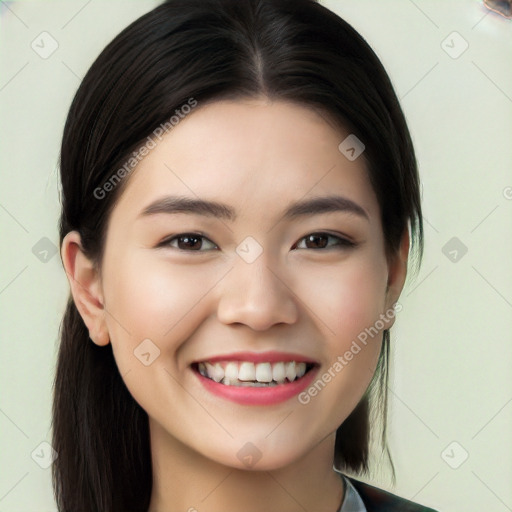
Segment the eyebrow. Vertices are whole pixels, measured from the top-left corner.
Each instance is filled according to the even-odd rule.
[[[188,213],[234,221],[237,217],[236,211],[230,206],[219,202],[183,196],[166,196],[156,200],[143,209],[138,218],[162,213],[167,214]],[[347,198],[336,195],[331,195],[296,201],[287,207],[282,217],[283,220],[291,220],[310,215],[338,212],[353,214],[369,220],[369,216],[365,209],[355,202]]]

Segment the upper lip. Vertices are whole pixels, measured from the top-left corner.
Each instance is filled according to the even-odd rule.
[[[317,364],[319,363],[310,357],[295,353],[272,351],[268,351],[266,352],[240,352],[217,355],[196,360],[191,364],[196,364],[200,362],[205,362],[234,361],[244,361],[256,363],[268,362],[272,363],[277,362],[291,362],[289,361],[303,362],[313,364]]]

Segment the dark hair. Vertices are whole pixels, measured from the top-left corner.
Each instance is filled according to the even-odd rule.
[[[361,36],[341,18],[313,0],[169,0],[129,25],[104,49],[88,71],[75,96],[65,124],[60,157],[60,173],[62,184],[62,211],[60,221],[60,242],[73,229],[80,233],[84,252],[100,267],[108,217],[127,182],[127,177],[101,200],[95,191],[104,186],[142,143],[161,124],[192,98],[200,105],[221,99],[265,97],[309,106],[357,136],[366,145],[363,155],[380,208],[387,256],[395,254],[409,222],[418,265],[423,251],[423,232],[417,164],[409,131],[393,87],[378,57]],[[101,348],[90,341],[88,331],[70,295],[61,326],[61,336],[54,387],[53,416],[53,446],[59,455],[52,468],[54,490],[59,511],[110,512],[147,511],[153,483],[147,414],[128,392],[113,357],[111,344]],[[392,466],[386,441],[387,388],[390,332],[386,329],[377,369],[364,397],[336,432],[335,461],[336,469],[368,474],[371,414],[382,415],[382,441]]]

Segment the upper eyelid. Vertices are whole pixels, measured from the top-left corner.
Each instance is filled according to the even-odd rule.
[[[157,247],[162,246],[166,246],[170,244],[170,242],[181,237],[189,235],[194,236],[208,240],[209,242],[218,247],[218,245],[214,242],[207,236],[204,234],[197,232],[185,232],[170,236],[172,237],[167,237],[157,244]],[[188,251],[191,252],[204,252],[202,251]]]

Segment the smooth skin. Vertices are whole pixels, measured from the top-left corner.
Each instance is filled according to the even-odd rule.
[[[337,147],[349,133],[338,129],[317,111],[295,103],[262,99],[224,100],[198,106],[154,147],[131,174],[109,220],[101,270],[82,253],[78,232],[68,233],[60,251],[76,304],[94,342],[101,347],[111,342],[118,369],[131,394],[149,416],[154,481],[149,512],[179,511],[220,512],[240,511],[337,512],[344,494],[342,481],[333,468],[335,431],[360,401],[374,373],[382,343],[382,332],[372,340],[305,406],[296,397],[272,406],[240,405],[208,393],[190,367],[191,362],[238,351],[260,352],[273,350],[303,354],[319,362],[319,378],[348,350],[358,335],[389,310],[398,299],[406,277],[409,237],[405,231],[399,252],[392,258],[386,258],[379,206],[368,177],[363,156],[350,162]],[[236,210],[236,220],[187,213],[142,215],[149,203],[171,194],[222,202]],[[345,211],[307,215],[286,221],[280,217],[291,202],[336,194],[359,204],[368,217]],[[250,235],[264,250],[251,264],[238,255],[235,248]],[[133,353],[148,338],[161,353],[147,367]],[[262,456],[250,469],[236,453],[251,442]],[[177,236],[192,232],[205,236],[193,242]],[[306,235],[328,232],[312,242]]]

